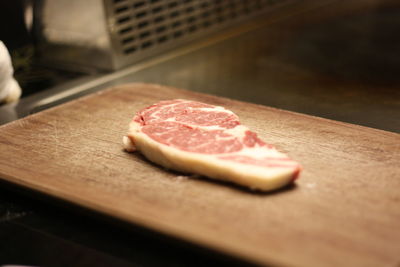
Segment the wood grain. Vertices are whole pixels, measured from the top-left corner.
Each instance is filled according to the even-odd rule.
[[[256,263],[295,266],[400,266],[400,135],[393,133],[358,126],[193,92],[149,84],[131,84],[117,87],[82,98],[0,127],[0,175],[1,179],[57,197],[91,209],[226,253],[230,253]],[[227,184],[167,171],[145,160],[141,155],[125,153],[122,149],[121,140],[134,113],[138,110],[155,102],[174,98],[183,98],[224,106],[239,115],[243,124],[258,132],[262,139],[274,144],[304,166],[304,170],[294,187],[268,194],[255,193]]]

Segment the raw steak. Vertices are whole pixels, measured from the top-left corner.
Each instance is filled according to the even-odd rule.
[[[137,149],[150,160],[167,168],[185,172],[203,175],[213,178],[233,182],[254,189],[265,191],[279,188],[295,180],[298,176],[301,169],[300,165],[284,154],[279,152],[271,145],[265,143],[257,137],[257,134],[251,131],[245,126],[240,124],[238,116],[225,108],[188,100],[176,99],[175,100],[161,101],[142,110],[137,113],[130,124],[128,134],[124,138],[124,145],[126,150],[131,152]]]

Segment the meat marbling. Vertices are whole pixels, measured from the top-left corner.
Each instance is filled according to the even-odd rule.
[[[256,133],[252,132],[245,126],[240,124],[238,116],[223,107],[192,101],[180,99],[173,99],[156,103],[138,112],[134,117],[129,126],[129,131],[123,140],[125,149],[130,152],[138,150],[150,160],[169,169],[208,176],[212,178],[231,182],[257,190],[267,191],[277,189],[294,181],[298,176],[301,170],[301,166],[286,155],[278,151],[271,145],[264,142],[258,138]]]

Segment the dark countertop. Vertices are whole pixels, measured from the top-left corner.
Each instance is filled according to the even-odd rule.
[[[102,84],[92,91],[118,84],[133,82],[153,82],[213,94],[327,118],[395,132],[400,132],[400,11],[400,6],[394,1],[386,6],[382,0],[360,8],[346,8],[345,2],[340,1],[317,12],[298,14],[274,23],[266,22],[253,30],[170,59]],[[59,202],[7,184],[0,184],[0,264],[21,264],[43,266],[175,266],[217,264],[222,265],[245,264],[239,260],[216,254],[189,244],[161,236],[136,226],[129,225]]]

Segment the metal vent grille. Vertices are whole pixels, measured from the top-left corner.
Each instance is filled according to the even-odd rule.
[[[176,45],[183,41],[217,29],[228,25],[255,14],[289,1],[287,0],[110,0],[108,13],[111,23],[110,29],[114,51],[118,53],[119,59],[118,65],[126,65],[139,57],[149,54],[149,50],[155,50],[159,51],[161,47],[171,47],[171,44]]]

